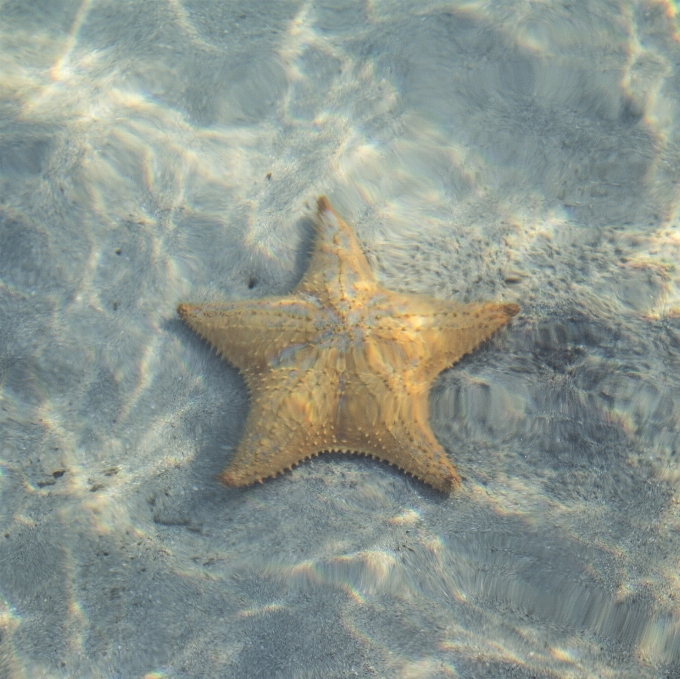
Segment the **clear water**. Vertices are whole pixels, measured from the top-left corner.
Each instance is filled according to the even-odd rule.
[[[674,3],[299,2],[3,0],[0,14],[0,677],[224,677],[331,678],[680,677],[680,432],[680,235],[677,185],[680,36]],[[175,311],[178,301],[254,298],[288,293],[300,278],[308,260],[311,205],[324,192],[355,231],[383,286],[460,302],[492,300],[520,303],[522,313],[481,349],[439,377],[430,394],[431,426],[462,476],[462,487],[448,498],[377,461],[328,454],[255,488],[228,490],[214,479],[231,457],[249,407],[243,379],[180,323]]]

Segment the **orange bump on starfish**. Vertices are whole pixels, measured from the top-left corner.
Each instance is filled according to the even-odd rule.
[[[316,241],[307,272],[289,296],[213,304],[179,304],[178,315],[244,375],[250,394],[251,409],[235,456],[218,478],[228,486],[245,486],[289,469],[311,456],[327,451],[359,453],[385,461],[446,493],[460,482],[455,468],[429,428],[428,390],[437,375],[474,349],[519,312],[517,304],[460,305],[424,296],[391,292],[378,285],[353,232],[322,195],[318,200]]]

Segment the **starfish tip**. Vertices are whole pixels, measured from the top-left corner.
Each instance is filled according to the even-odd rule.
[[[333,210],[328,199],[325,195],[320,195],[317,200],[317,207],[319,213],[327,211],[333,211]]]

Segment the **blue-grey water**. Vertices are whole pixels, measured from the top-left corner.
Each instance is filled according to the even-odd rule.
[[[0,5],[0,678],[475,679],[672,679],[680,677],[680,139],[680,33],[675,3],[594,0],[588,3],[196,0],[1,0]],[[176,318],[178,301],[239,300],[289,293],[306,269],[313,204],[323,192],[354,229],[378,279],[387,288],[461,302],[489,300],[519,303],[522,313],[484,346],[438,378],[430,395],[431,427],[461,474],[462,487],[447,497],[378,461],[328,454],[252,489],[225,489],[215,478],[233,455],[249,405],[244,381]]]

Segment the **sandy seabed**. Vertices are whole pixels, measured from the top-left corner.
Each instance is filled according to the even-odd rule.
[[[0,3],[0,551],[0,677],[138,678],[445,679],[680,678],[680,225],[678,216],[680,36],[670,3],[325,2],[6,0]],[[352,227],[383,286],[459,302],[491,300],[519,303],[522,313],[478,351],[439,377],[430,395],[431,427],[463,477],[461,488],[447,497],[376,461],[328,454],[253,489],[226,489],[215,478],[234,453],[249,405],[243,379],[178,321],[176,303],[287,294],[307,266],[314,200],[323,192]]]

